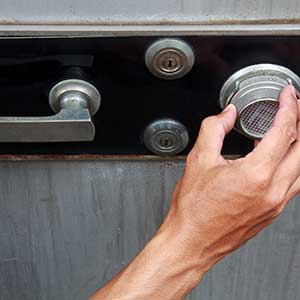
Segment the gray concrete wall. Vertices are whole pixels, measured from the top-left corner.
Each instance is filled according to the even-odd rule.
[[[260,21],[265,22],[269,20],[273,20],[277,22],[295,22],[299,21],[300,9],[300,2],[296,0],[213,0],[154,0],[150,1],[140,0],[88,0],[84,1],[80,0],[51,1],[46,0],[0,0],[0,23],[5,23],[16,24],[21,23],[36,24],[57,23],[68,24],[75,23],[84,24],[89,23],[93,24],[148,23],[152,24],[175,23],[181,22],[186,23],[198,23],[239,22]]]

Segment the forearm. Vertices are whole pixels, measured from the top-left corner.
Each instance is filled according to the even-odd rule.
[[[120,273],[110,282],[90,298],[93,300],[98,300],[102,299],[109,300],[150,300],[154,299],[159,300],[180,300],[192,289],[199,283],[204,273],[198,260],[194,256],[190,255],[186,248],[188,246],[183,239],[182,235],[177,234],[174,229],[164,229],[159,231],[156,235],[136,258]]]
[[[205,272],[221,259],[242,245],[268,225],[281,213],[291,197],[300,190],[300,118],[299,114],[300,104],[296,97],[295,91],[291,86],[285,88],[280,97],[279,109],[272,127],[255,149],[245,157],[233,161],[224,159],[221,155],[222,144],[226,134],[233,128],[237,117],[237,111],[233,105],[229,105],[221,114],[205,119],[202,124],[197,141],[187,158],[185,171],[174,191],[169,212],[161,228],[152,240],[136,258],[118,275],[90,299],[95,300],[180,300],[199,283]]]

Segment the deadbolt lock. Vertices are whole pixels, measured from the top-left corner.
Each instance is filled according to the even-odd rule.
[[[181,123],[175,120],[171,119],[161,119],[155,121],[148,125],[144,132],[144,143],[148,150],[155,154],[163,156],[172,156],[181,153],[187,146],[189,142],[189,136],[186,127]]]
[[[146,64],[150,72],[154,75],[160,78],[169,80],[176,79],[180,78],[186,75],[192,68],[195,60],[194,53],[191,47],[184,41],[178,39],[174,39],[166,38],[155,42],[150,46],[146,52],[145,59]]]

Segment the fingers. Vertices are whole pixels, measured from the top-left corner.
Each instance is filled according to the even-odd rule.
[[[300,101],[297,95],[297,100],[298,114],[298,120],[300,120]]]
[[[251,153],[247,157],[253,164],[268,168],[270,172],[274,172],[281,161],[287,153],[291,145],[297,137],[298,104],[297,102],[296,91],[294,87],[288,84],[281,93],[279,101],[279,109],[275,117],[274,124],[265,136]]]
[[[273,184],[271,185],[274,195],[278,195],[287,194],[291,187],[300,175],[300,122],[298,122],[297,129],[297,140],[290,148],[287,154],[283,159],[279,165],[278,168],[274,174],[272,180]]]
[[[220,155],[222,148],[224,139],[227,133],[231,131],[235,123],[236,117],[237,117],[237,113],[236,109],[234,105],[231,104],[226,107],[224,111],[218,115],[209,117],[203,120],[197,140],[195,146],[199,151],[204,151],[211,154],[216,156]]]
[[[297,100],[298,111],[298,117],[297,118],[299,122],[300,119],[300,100]],[[260,142],[262,140],[257,140],[259,139],[255,140],[254,141],[254,148],[256,148]],[[297,95],[297,99],[299,98]]]

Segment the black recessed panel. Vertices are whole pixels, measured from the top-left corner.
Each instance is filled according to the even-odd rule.
[[[180,37],[193,47],[196,58],[195,65],[190,73],[183,78],[169,81],[157,78],[147,71],[144,60],[145,51],[157,37],[74,38],[58,39],[0,39],[0,116],[45,116],[53,114],[48,103],[48,94],[53,85],[62,79],[75,78],[85,79],[93,83],[102,94],[102,104],[100,110],[93,118],[96,129],[96,139],[92,142],[68,143],[27,143],[0,144],[0,154],[123,154],[127,155],[150,154],[144,146],[141,138],[145,126],[155,119],[169,117],[179,120],[188,128],[191,140],[188,149],[182,154],[186,154],[194,142],[202,119],[210,115],[219,113],[218,95],[221,87],[228,76],[242,67],[258,63],[276,63],[287,67],[300,75],[300,37],[203,37]],[[227,154],[244,154],[252,148],[252,141],[233,131],[226,139],[223,152]]]

